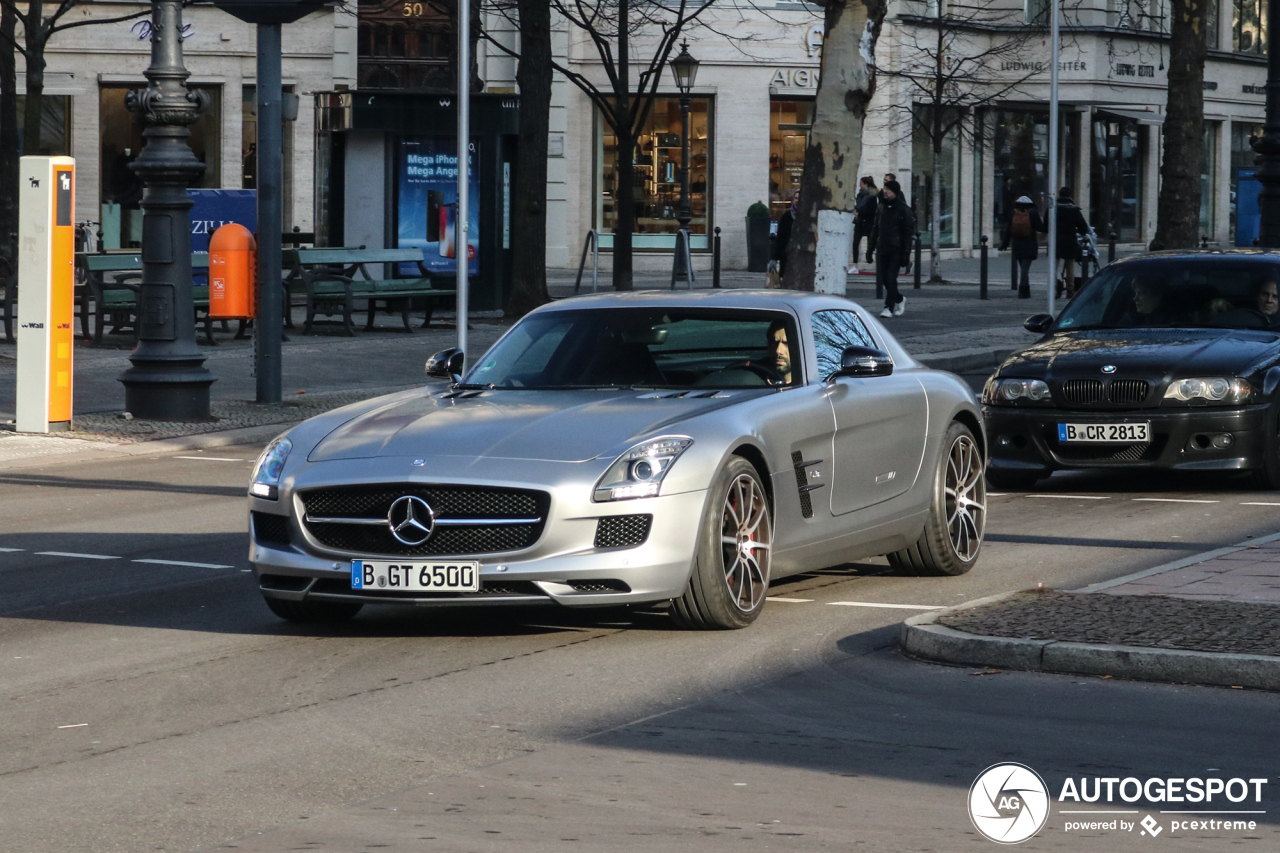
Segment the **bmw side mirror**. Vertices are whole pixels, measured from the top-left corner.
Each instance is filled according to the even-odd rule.
[[[1028,331],[1037,334],[1046,334],[1051,327],[1054,321],[1053,315],[1049,314],[1038,314],[1030,317],[1025,320],[1023,326]]]
[[[425,369],[428,376],[433,378],[450,379],[456,383],[461,381],[461,375],[464,364],[464,354],[460,349],[452,348],[440,351],[431,356],[426,363]]]
[[[861,346],[852,346],[845,349],[842,354],[841,368],[829,378],[850,377],[869,377],[890,375],[893,370],[893,359],[888,353],[874,348]]]

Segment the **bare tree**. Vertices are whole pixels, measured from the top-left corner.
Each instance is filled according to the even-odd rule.
[[[1172,0],[1171,32],[1166,114],[1163,129],[1164,154],[1162,162],[1156,233],[1150,246],[1152,250],[1194,248],[1198,245],[1204,130],[1203,90],[1204,68],[1207,53],[1205,17],[1211,5],[1204,0]]]
[[[790,289],[845,293],[845,270],[851,238],[862,148],[862,132],[868,105],[875,91],[874,48],[886,10],[885,0],[824,0],[825,39],[813,123],[808,140],[796,219],[793,225],[783,286]]]
[[[979,111],[1012,97],[1028,97],[1022,88],[1029,79],[1048,70],[1048,61],[1029,61],[1028,53],[1044,32],[1044,22],[1027,23],[1022,8],[997,7],[974,0],[970,2],[937,3],[934,16],[907,18],[900,27],[901,61],[895,69],[879,69],[882,76],[902,81],[904,94],[897,102],[884,107],[892,113],[891,125],[903,131],[895,142],[923,138],[931,150],[931,178],[929,190],[930,282],[942,281],[939,260],[941,221],[941,171],[947,140],[978,142],[984,135],[986,124],[976,117]]]
[[[19,142],[17,130],[16,52],[13,48],[17,18],[11,3],[0,3],[0,256],[16,271],[18,216]]]

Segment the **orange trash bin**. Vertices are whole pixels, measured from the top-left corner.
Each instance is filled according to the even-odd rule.
[[[256,242],[252,233],[243,224],[229,223],[218,228],[211,237],[209,245],[209,317],[217,319],[251,319],[256,316],[257,276]]]

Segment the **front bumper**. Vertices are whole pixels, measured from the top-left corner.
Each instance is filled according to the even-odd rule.
[[[1261,468],[1266,442],[1267,405],[1234,408],[1216,407],[1114,411],[1075,411],[998,406],[983,406],[989,440],[989,467],[996,472],[1046,476],[1056,470],[1092,468],[1136,468],[1193,471],[1246,471]],[[1063,444],[1058,441],[1058,423],[1110,424],[1144,422],[1151,423],[1151,441],[1146,444]],[[1213,436],[1231,435],[1229,447],[1214,446]]]
[[[288,543],[266,541],[254,530],[249,557],[263,596],[287,600],[404,604],[435,607],[556,604],[587,607],[660,602],[682,595],[688,582],[706,495],[705,490],[645,499],[573,506],[553,505],[540,539],[531,547],[520,551],[493,554],[419,558],[347,553],[325,549],[290,515]],[[438,562],[445,559],[476,560],[480,563],[481,593],[421,593],[350,589],[350,563],[352,559],[402,560],[406,562]],[[646,541],[634,547],[598,548],[594,544],[599,520],[603,517],[641,514],[653,515]],[[250,500],[254,514],[282,515],[291,503]]]

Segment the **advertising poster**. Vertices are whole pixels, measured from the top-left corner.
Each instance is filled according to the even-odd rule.
[[[192,240],[192,252],[207,252],[210,238],[219,226],[232,222],[244,225],[253,233],[257,230],[256,219],[257,209],[256,190],[188,189],[187,194],[194,204],[191,210]]]
[[[398,170],[398,248],[418,248],[423,251],[424,264],[429,271],[443,274],[456,272],[457,258],[465,251],[470,275],[478,274],[479,218],[479,184],[476,153],[479,142],[473,137],[470,147],[469,215],[468,246],[459,245],[460,230],[457,226],[457,189],[458,167],[456,137],[450,136],[408,137],[400,143]],[[402,267],[402,273],[409,275],[417,272],[416,268]]]

